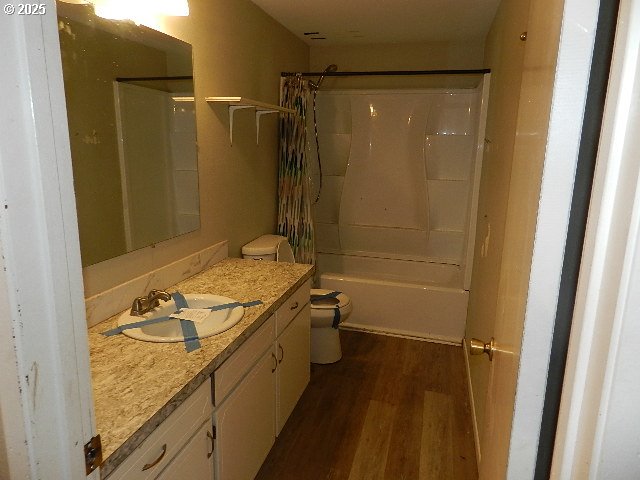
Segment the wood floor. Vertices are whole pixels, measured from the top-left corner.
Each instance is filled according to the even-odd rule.
[[[312,365],[310,383],[267,458],[256,478],[260,480],[343,480],[391,480],[448,479],[475,480],[477,473],[471,419],[462,349],[457,347],[349,331],[341,331],[343,360],[331,365]]]

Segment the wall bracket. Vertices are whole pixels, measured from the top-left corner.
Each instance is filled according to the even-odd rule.
[[[289,114],[293,114],[297,113],[294,109],[290,109],[258,101],[243,97],[205,97],[205,101],[212,103],[224,103],[228,104],[230,137],[230,144],[233,145],[233,122],[234,112],[239,109],[255,108],[256,130],[256,144],[259,144],[259,130],[260,120],[263,115],[275,113]]]

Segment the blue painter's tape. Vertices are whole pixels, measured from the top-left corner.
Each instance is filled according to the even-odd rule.
[[[167,321],[172,319],[167,316],[163,317],[159,317],[154,319],[150,319],[119,326],[113,329],[101,333],[105,336],[112,336],[121,333],[125,330],[135,328],[140,328],[144,326]]]
[[[338,329],[340,322],[341,316],[339,307],[334,307],[334,316],[332,324],[332,328],[337,329]]]
[[[188,308],[188,304],[185,298],[182,294],[178,292],[175,292],[171,294],[171,295],[175,303],[177,309],[179,310],[184,308]]]
[[[190,352],[201,348],[200,340],[194,322],[189,320],[180,320],[181,327],[186,350]],[[105,336],[112,336],[121,333],[125,330],[163,322],[170,320],[175,320],[168,316],[145,320],[120,326],[102,333]],[[250,307],[262,304],[261,299],[248,302],[235,302],[209,307],[206,308],[212,311],[216,311],[233,308],[240,306],[245,307]],[[176,314],[181,310],[189,307],[185,297],[180,292],[175,292],[171,294],[177,309]]]
[[[336,298],[343,292],[337,291],[333,291],[326,294],[321,294],[311,295],[310,301],[314,301],[331,298]],[[334,316],[332,324],[332,328],[338,329],[340,322],[341,316],[339,306],[333,307],[334,312]]]
[[[209,307],[205,307],[212,311],[216,311],[235,308],[239,306],[246,307],[250,307],[262,304],[263,302],[260,300],[254,300],[256,301],[244,302],[235,302],[224,304]]]
[[[246,307],[250,307],[260,305],[264,303],[260,300],[255,300],[253,301],[245,302],[241,303],[241,306]]]
[[[189,352],[199,349],[201,346],[198,336],[197,330],[193,321],[187,320],[180,320],[180,324],[182,331],[186,351]],[[188,308],[188,304],[184,296],[178,292],[173,292],[172,297],[178,311],[185,308]]]
[[[199,349],[201,346],[199,339],[197,330],[193,321],[189,320],[180,320],[180,324],[182,329],[186,351],[189,352]]]
[[[330,298],[337,298],[338,295],[342,293],[343,292],[337,291],[332,291],[332,292],[325,294],[312,294],[310,297],[311,301],[320,300]]]

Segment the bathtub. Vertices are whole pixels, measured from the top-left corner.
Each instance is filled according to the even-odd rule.
[[[341,324],[342,328],[370,331],[431,340],[445,343],[460,344],[464,335],[468,300],[468,292],[463,287],[463,274],[460,266],[426,261],[413,261],[398,259],[380,258],[360,252],[352,254],[334,254],[318,253],[317,260],[318,282],[321,288],[342,291],[352,299],[353,311],[349,318]]]

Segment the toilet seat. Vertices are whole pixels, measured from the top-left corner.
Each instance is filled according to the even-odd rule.
[[[339,324],[350,315],[352,308],[351,299],[343,293],[325,289],[311,289],[311,325],[312,329],[320,329],[324,328],[337,329]],[[314,296],[321,296],[325,298],[313,300]]]
[[[348,307],[352,301],[348,296],[341,292],[335,295],[335,299],[333,302],[334,297],[329,297],[330,294],[334,293],[334,290],[322,289],[311,289],[311,299],[310,301],[312,310],[333,310],[336,308],[342,309]],[[317,296],[322,296],[326,298],[313,300]]]

